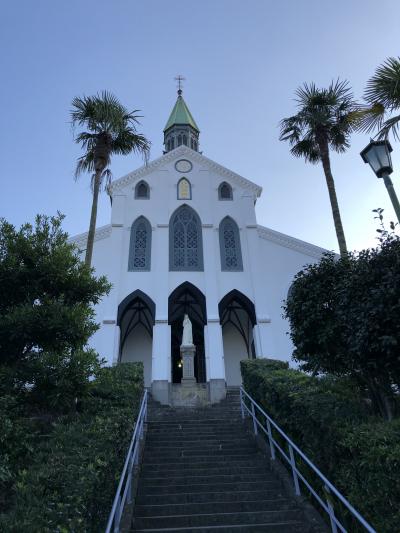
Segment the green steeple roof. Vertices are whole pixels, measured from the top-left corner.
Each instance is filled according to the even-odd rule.
[[[180,93],[182,91],[178,91],[178,97],[176,102],[165,127],[164,132],[174,125],[178,124],[183,125],[189,125],[193,128],[198,132],[200,131],[184,100]]]

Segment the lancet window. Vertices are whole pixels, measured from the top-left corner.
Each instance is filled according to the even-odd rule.
[[[132,224],[130,238],[129,256],[128,265],[128,271],[149,271],[151,267],[151,225],[145,217],[141,216]]]
[[[148,185],[145,181],[142,181],[138,182],[135,188],[135,198],[138,199],[149,199],[150,197],[150,190]]]
[[[222,271],[242,271],[243,267],[241,250],[239,229],[235,221],[228,216],[221,221],[219,229],[219,235],[221,259],[221,267]]]
[[[202,243],[201,222],[195,211],[187,205],[183,205],[172,215],[170,223],[170,270],[175,271],[203,271],[203,256]]]
[[[218,190],[218,196],[219,200],[231,200],[233,199],[233,195],[232,188],[227,182],[222,182],[219,187]]]

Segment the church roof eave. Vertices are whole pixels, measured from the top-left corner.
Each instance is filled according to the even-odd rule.
[[[109,188],[109,192],[111,196],[116,192],[133,183],[156,170],[166,164],[172,161],[176,158],[186,156],[192,158],[192,160],[206,166],[221,176],[231,180],[239,186],[252,191],[255,199],[261,196],[262,191],[262,187],[238,174],[186,146],[181,145],[149,163],[126,175],[112,182]]]
[[[266,227],[265,226],[257,225],[258,233],[260,238],[267,240],[276,244],[296,251],[313,258],[320,259],[324,253],[328,253],[328,250],[313,244]]]

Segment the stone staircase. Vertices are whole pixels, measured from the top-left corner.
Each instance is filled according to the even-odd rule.
[[[147,435],[137,494],[132,531],[152,533],[161,532],[199,533],[208,532],[224,533],[231,532],[312,532],[323,531],[306,519],[299,505],[292,496],[285,492],[283,485],[271,471],[268,459],[258,450],[252,437],[246,433],[240,417],[239,394],[237,390],[228,390],[227,399],[215,406],[194,409],[163,407],[150,400]]]

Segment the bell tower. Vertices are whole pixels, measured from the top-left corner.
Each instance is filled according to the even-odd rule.
[[[199,151],[199,135],[200,131],[182,96],[182,82],[184,79],[181,75],[176,78],[178,82],[178,97],[166,125],[164,129],[164,154],[181,145],[187,146],[193,150]]]

